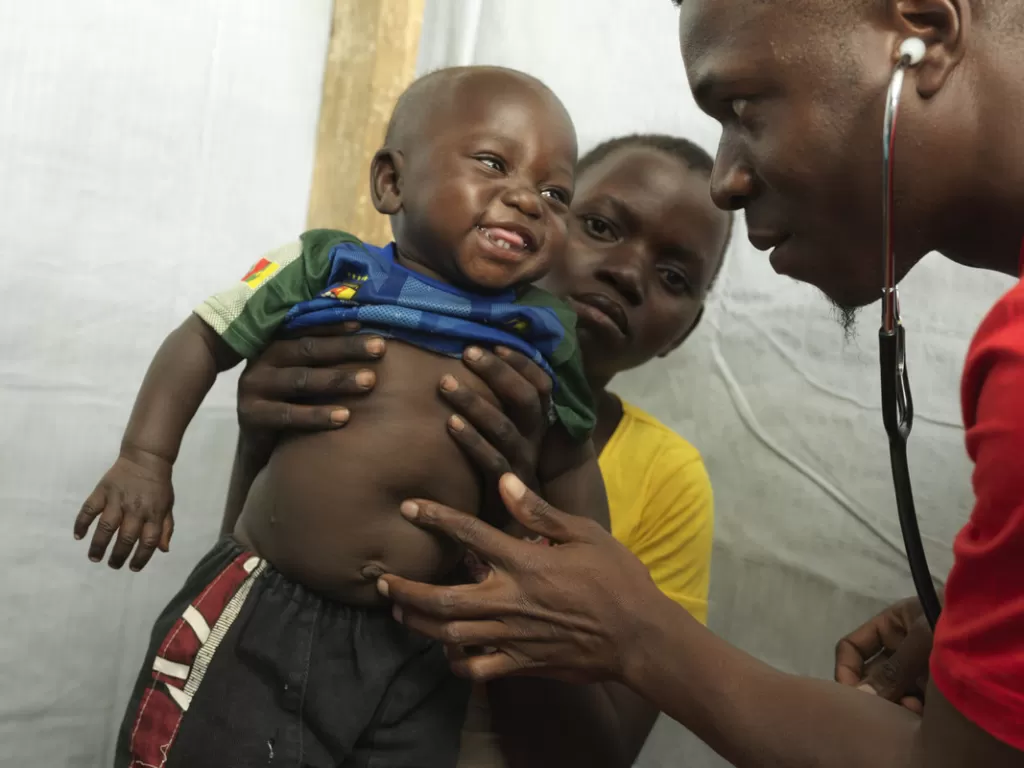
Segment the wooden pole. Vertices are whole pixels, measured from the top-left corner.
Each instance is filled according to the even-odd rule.
[[[309,228],[331,227],[348,231],[371,243],[383,245],[392,240],[388,219],[374,210],[369,193],[369,165],[374,153],[380,148],[391,111],[398,97],[414,77],[425,0],[335,0],[320,110],[317,145],[307,223]]]

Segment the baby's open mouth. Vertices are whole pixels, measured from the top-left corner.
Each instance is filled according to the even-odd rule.
[[[518,232],[508,228],[497,226],[478,226],[478,229],[489,242],[502,249],[515,252],[520,252],[532,249],[533,241],[532,236],[527,233]]]

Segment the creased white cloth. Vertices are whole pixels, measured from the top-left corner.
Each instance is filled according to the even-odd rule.
[[[163,337],[205,296],[239,278],[261,253],[300,234],[305,223],[331,6],[330,0],[132,0],[0,1],[0,249],[5,284],[0,341],[0,507],[3,511],[0,659],[0,766],[44,768],[109,766],[118,725],[156,615],[216,537],[236,434],[233,375],[218,384],[192,426],[175,470],[177,528],[170,555],[158,555],[140,575],[88,563],[85,543],[72,540],[71,524],[79,506],[112,461],[143,373]]]

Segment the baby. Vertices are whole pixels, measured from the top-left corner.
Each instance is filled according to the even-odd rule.
[[[130,567],[141,570],[156,548],[167,550],[171,531],[171,470],[188,424],[219,373],[258,353],[281,330],[348,321],[395,340],[381,363],[375,395],[359,405],[360,419],[335,432],[285,436],[254,484],[232,537],[223,540],[202,560],[158,621],[123,724],[114,765],[121,766],[454,766],[469,688],[450,674],[442,648],[394,622],[374,585],[385,571],[435,583],[451,579],[462,552],[401,519],[397,508],[407,497],[431,498],[463,511],[482,508],[481,479],[446,432],[447,409],[435,387],[449,373],[500,405],[459,359],[467,344],[504,345],[529,355],[554,379],[542,490],[555,506],[608,521],[604,491],[589,435],[595,417],[577,346],[574,315],[559,299],[531,286],[564,250],[577,149],[574,129],[564,106],[543,84],[523,74],[499,68],[445,69],[422,78],[401,97],[371,169],[371,196],[378,211],[390,216],[396,242],[380,249],[340,231],[314,231],[260,259],[236,286],[205,301],[162,345],[146,375],[123,439],[119,457],[85,504],[74,525],[78,539],[99,519],[89,558],[99,561],[114,536],[113,564],[122,563],[139,541]]]

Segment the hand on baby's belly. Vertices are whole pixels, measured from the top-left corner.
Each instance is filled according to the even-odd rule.
[[[479,477],[447,432],[446,421],[451,412],[438,395],[438,383],[445,373],[455,374],[463,385],[483,387],[460,362],[391,342],[385,361],[378,370],[378,387],[367,398],[345,403],[354,413],[348,426],[331,432],[291,436],[282,441],[251,491],[236,533],[288,578],[341,601],[364,605],[381,602],[374,585],[380,572],[390,572],[421,581],[436,582],[448,575],[459,561],[460,551],[450,539],[432,534],[410,524],[398,513],[401,502],[409,498],[428,498],[472,514],[478,510],[481,496]]]

